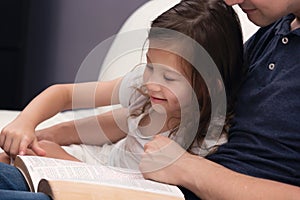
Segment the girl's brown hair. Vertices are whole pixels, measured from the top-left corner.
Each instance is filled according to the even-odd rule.
[[[242,34],[239,19],[232,7],[226,5],[223,0],[182,0],[181,2],[165,12],[155,19],[152,23],[148,38],[150,41],[154,39],[164,41],[172,39],[172,35],[164,34],[154,28],[160,28],[172,30],[183,34],[191,38],[201,45],[208,53],[215,63],[222,77],[226,92],[227,102],[227,110],[226,123],[222,132],[226,133],[231,118],[233,114],[234,103],[245,72],[243,65],[243,49]],[[195,140],[200,145],[207,132],[212,113],[210,96],[204,80],[196,69],[193,66],[191,78],[192,86],[197,97],[200,110],[200,117],[198,129]]]

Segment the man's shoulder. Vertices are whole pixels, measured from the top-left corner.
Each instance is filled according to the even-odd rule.
[[[275,34],[280,32],[284,30],[282,29],[289,29],[289,25],[291,22],[295,17],[293,14],[290,14],[283,17],[269,25],[264,27],[259,28],[257,32],[245,43],[245,47],[248,48],[254,45],[260,44],[260,45],[264,44],[262,42],[270,40],[274,37]]]

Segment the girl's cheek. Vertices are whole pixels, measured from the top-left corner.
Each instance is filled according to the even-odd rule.
[[[150,74],[148,74],[150,73],[146,71],[148,70],[145,70],[143,76],[143,82],[146,83],[148,82]]]
[[[182,108],[180,109],[186,108],[192,106],[193,101],[192,100],[193,94],[193,90],[189,90],[187,87],[182,93],[178,93],[177,96],[179,98],[176,98],[177,102],[177,104]]]

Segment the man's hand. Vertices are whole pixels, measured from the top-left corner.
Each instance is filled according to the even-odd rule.
[[[62,159],[66,160],[79,161],[79,160],[69,154],[59,145],[55,143],[50,141],[43,140],[38,142],[39,146],[45,150],[45,157],[53,158]],[[26,155],[37,155],[31,150],[27,150]]]
[[[190,154],[185,151],[182,147],[175,142],[168,138],[163,136],[157,135],[155,138],[144,146],[144,150],[145,152],[142,158],[140,165],[140,169],[146,179],[150,179],[162,182],[176,185],[181,183],[182,176],[181,169],[187,167],[183,164],[185,159],[191,156]]]
[[[0,162],[8,164],[10,164],[11,160],[9,156],[4,152],[0,153]]]
[[[47,140],[47,141],[51,141],[58,144],[62,146],[67,146],[73,144],[82,144],[81,139],[78,134],[76,128],[75,123],[72,119],[71,121],[65,122],[60,123],[53,126],[36,131],[35,135],[36,134],[38,141]]]
[[[47,128],[36,131],[37,140],[40,141],[45,140],[53,142],[59,145],[63,145],[67,146],[68,145],[73,144],[72,141],[68,141],[72,138],[71,135],[68,135],[66,130],[65,132],[64,127],[59,124]]]

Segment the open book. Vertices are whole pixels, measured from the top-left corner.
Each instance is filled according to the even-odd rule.
[[[49,158],[33,156],[17,156],[14,165],[22,172],[30,187],[31,191],[36,192],[41,192],[45,193],[55,200],[69,199],[76,200],[102,199],[107,200],[141,200],[139,199],[148,200],[183,200],[184,198],[183,194],[178,187],[149,180],[145,180],[139,172],[125,169],[103,166],[89,165],[85,163]]]

